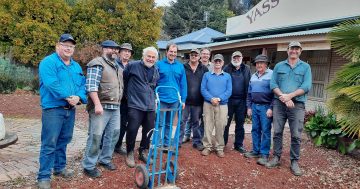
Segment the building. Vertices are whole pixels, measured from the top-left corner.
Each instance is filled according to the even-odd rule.
[[[240,50],[244,56],[243,60],[248,66],[255,56],[259,54],[267,54],[271,61],[271,68],[276,63],[287,58],[287,46],[290,41],[298,41],[302,43],[303,49],[301,59],[307,62],[311,65],[313,77],[313,86],[309,94],[308,109],[312,109],[319,105],[323,105],[326,100],[329,96],[326,92],[326,85],[335,77],[335,73],[348,61],[336,53],[327,37],[333,26],[343,21],[360,17],[360,0],[303,0],[299,1],[289,0],[263,0],[244,15],[236,16],[228,19],[227,24],[226,35],[221,37],[213,38],[213,43],[197,47],[210,47],[212,50],[212,54],[221,53],[225,56],[225,62],[229,63],[233,51]]]
[[[208,27],[199,30],[177,38],[167,41],[157,41],[157,45],[159,49],[160,57],[161,58],[165,57],[164,56],[167,44],[172,42],[178,45],[178,56],[181,58],[186,59],[184,60],[189,59],[188,55],[191,49],[198,47],[200,45],[205,45],[212,42],[212,38],[216,38],[224,36],[225,34],[215,30]]]

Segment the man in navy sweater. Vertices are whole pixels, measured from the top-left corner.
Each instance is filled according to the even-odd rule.
[[[225,156],[223,151],[224,147],[224,140],[223,136],[224,132],[224,122],[226,122],[228,111],[227,103],[230,96],[232,92],[232,84],[231,77],[229,74],[222,71],[222,67],[224,63],[224,57],[220,54],[216,54],[214,57],[214,69],[210,72],[206,72],[203,77],[201,85],[201,92],[205,100],[203,107],[204,117],[204,136],[202,141],[205,148],[202,152],[202,155],[206,156],[210,154],[212,146],[212,133],[215,127],[215,142],[214,147],[217,153],[217,156],[222,158]]]

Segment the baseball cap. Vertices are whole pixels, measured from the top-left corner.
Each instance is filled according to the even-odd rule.
[[[200,51],[197,49],[193,49],[189,52],[191,53],[194,52],[198,54],[200,54]]]
[[[101,45],[102,47],[106,47],[119,48],[120,46],[115,42],[111,40],[106,40],[102,42]]]
[[[132,55],[134,52],[132,46],[130,43],[124,43],[120,45],[120,51],[122,49],[126,49],[131,51]]]
[[[71,41],[72,42],[75,44],[76,44],[76,42],[73,37],[69,34],[65,33],[66,34],[62,34],[60,37],[59,42]]]
[[[242,53],[240,51],[236,51],[232,54],[232,58],[236,56],[241,56],[242,58]]]
[[[217,60],[221,60],[224,61],[224,58],[222,54],[218,54],[214,55],[213,61]]]
[[[294,47],[298,47],[302,48],[300,42],[296,41],[293,41],[289,43],[288,48]]]

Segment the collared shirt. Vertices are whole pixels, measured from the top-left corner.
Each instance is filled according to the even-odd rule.
[[[102,75],[103,67],[99,65],[95,66],[89,67],[88,66],[87,71],[86,88],[87,92],[97,92],[99,87]],[[106,109],[118,109],[119,107],[119,105],[109,104],[102,104],[103,108]]]
[[[311,88],[312,84],[312,77],[310,65],[299,59],[297,63],[296,63],[292,69],[291,65],[290,65],[287,60],[280,62],[275,66],[270,84],[271,91],[272,89],[279,88],[283,94],[288,94],[300,89],[304,90],[305,94],[300,96],[296,96],[293,100],[305,103],[307,99],[307,94]],[[275,98],[279,98],[276,96],[275,94]]]
[[[269,104],[271,110],[273,103],[274,95],[271,89],[270,88],[270,82],[272,75],[273,71],[271,69],[267,69],[260,77],[258,72],[257,72],[253,74],[250,80],[249,85],[247,100],[247,108],[251,108],[251,107],[253,103],[258,104]]]
[[[228,100],[231,95],[232,91],[232,81],[231,76],[227,73],[223,71],[219,74],[217,74],[212,71],[213,72],[206,72],[203,77],[201,85],[201,93],[204,97],[205,101],[211,103],[211,99],[214,98],[220,98],[220,104],[222,105],[227,104]]]

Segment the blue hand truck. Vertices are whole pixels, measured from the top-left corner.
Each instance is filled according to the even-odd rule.
[[[159,86],[155,89],[157,109],[156,110],[156,118],[155,127],[153,131],[152,138],[147,161],[146,165],[141,164],[136,167],[134,177],[135,175],[135,183],[137,187],[142,189],[149,188],[175,189],[178,188],[175,184],[176,178],[179,176],[177,163],[178,159],[178,149],[180,130],[180,123],[181,119],[182,107],[181,97],[179,91],[175,87],[169,86]],[[158,90],[164,88],[166,88],[177,91],[179,106],[176,108],[170,109],[164,108],[160,106],[160,100]],[[165,133],[166,118],[170,113],[170,119],[168,125],[170,124],[169,133]],[[176,124],[175,134],[173,136],[173,120],[177,113],[178,117],[178,120]],[[168,138],[169,140],[167,144],[165,144],[165,134],[168,134]],[[160,114],[163,114],[162,119],[162,125],[160,125]]]

